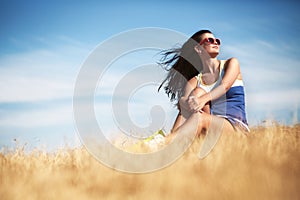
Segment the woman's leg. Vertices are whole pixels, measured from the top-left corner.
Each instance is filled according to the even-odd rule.
[[[167,143],[171,142],[173,138],[177,136],[177,135],[181,137],[187,137],[191,139],[194,139],[194,136],[197,134],[198,130],[198,125],[200,121],[200,114],[199,112],[189,115],[191,116],[187,119],[186,119],[179,113],[176,120],[171,133],[167,136],[166,141]]]
[[[188,119],[191,115],[191,111],[189,109],[187,102],[187,97],[183,97],[179,100],[178,105],[179,112],[178,114],[175,121],[173,126],[171,132],[172,133],[176,130],[183,124],[185,123],[186,119]]]
[[[178,103],[179,105],[179,113],[177,116],[171,131],[172,133],[184,123],[191,115],[192,114],[190,110],[187,102],[188,98],[192,96],[199,97],[207,93],[201,88],[197,87],[193,90],[192,90],[189,96],[185,96],[180,99]],[[210,106],[208,102],[202,109],[203,112],[210,114]]]
[[[197,112],[198,113],[194,113],[186,120],[180,126],[173,130],[173,134],[172,135],[174,136],[178,134],[188,135],[193,137],[200,134],[205,131],[209,134],[210,132],[214,132],[219,131],[217,132],[224,133],[232,132],[235,130],[234,129],[230,123],[230,122],[223,118],[218,117],[210,114]]]

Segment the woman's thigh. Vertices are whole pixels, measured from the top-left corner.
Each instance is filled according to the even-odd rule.
[[[236,131],[234,129],[233,127],[229,121],[223,118],[209,114],[205,113],[201,113],[200,116],[200,120],[199,120],[197,133],[198,135],[204,132],[206,133],[213,132],[217,132],[215,131],[225,134],[231,133]]]
[[[227,133],[232,132],[235,130],[234,129],[230,123],[230,122],[223,118],[215,116],[210,114],[205,113],[201,113],[197,112],[199,113],[194,113],[177,128],[176,128],[174,132],[176,136],[176,134],[194,135],[199,135],[204,132],[207,133]]]

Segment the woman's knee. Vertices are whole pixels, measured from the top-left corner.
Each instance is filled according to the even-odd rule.
[[[203,112],[204,113],[200,113],[200,115],[198,127],[198,135],[204,133],[206,133],[210,126],[212,118],[212,115],[211,115],[207,113]]]

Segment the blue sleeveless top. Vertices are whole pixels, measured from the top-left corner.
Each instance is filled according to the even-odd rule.
[[[245,106],[245,97],[243,81],[237,78],[230,89],[222,96],[215,100],[210,103],[210,113],[214,115],[226,118],[234,127],[240,126],[247,131],[249,131],[248,125],[246,117]],[[218,80],[214,84],[206,85],[202,80],[202,72],[196,77],[198,81],[197,87],[200,87],[208,93],[215,88],[220,85],[225,72],[224,67],[225,61],[221,59],[220,68],[220,72]]]

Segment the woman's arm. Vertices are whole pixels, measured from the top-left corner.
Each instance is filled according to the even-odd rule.
[[[189,99],[189,104],[191,108],[195,111],[200,111],[204,106],[207,102],[217,99],[223,95],[230,89],[234,82],[238,77],[240,73],[240,66],[238,61],[236,58],[232,58],[225,62],[225,73],[219,86],[216,87],[216,88],[209,92],[203,95],[196,99]]]
[[[198,82],[196,77],[194,77],[188,81],[185,87],[185,91],[183,97],[180,98],[179,103],[180,111],[189,111],[191,112],[190,108],[187,101],[188,101],[188,99],[190,95],[196,87],[197,86],[197,82]]]
[[[203,95],[207,93],[205,90],[199,87],[197,87],[190,93],[189,97],[192,97],[193,96],[198,98]],[[210,105],[208,101],[202,109],[203,112],[210,114]],[[192,111],[194,111],[193,109]]]
[[[185,91],[183,97],[180,98],[178,103],[179,111],[173,126],[171,132],[173,132],[184,123],[190,113],[190,108],[187,102],[189,96],[191,92],[195,89],[197,85],[197,81],[196,77],[194,77],[188,81],[185,87]]]

